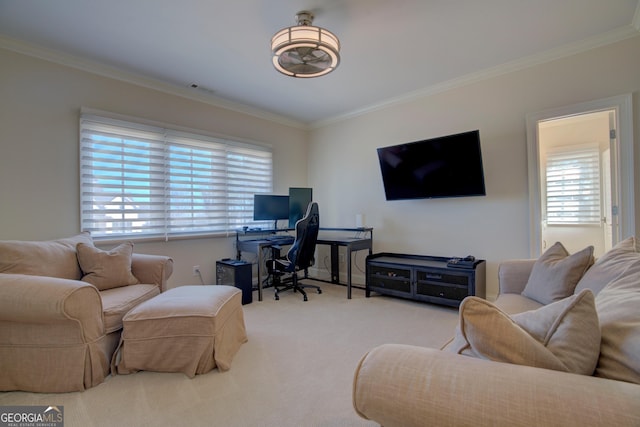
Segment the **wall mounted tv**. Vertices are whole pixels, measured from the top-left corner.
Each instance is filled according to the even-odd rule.
[[[381,148],[377,149],[386,198],[388,200],[481,196],[486,195],[484,179],[479,130],[462,133]]]

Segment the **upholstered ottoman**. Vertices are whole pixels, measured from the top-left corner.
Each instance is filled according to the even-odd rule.
[[[229,286],[183,286],[171,289],[139,305],[127,313],[123,319],[123,329],[119,347],[112,359],[112,374],[127,374],[141,370],[165,372],[182,372],[192,378],[197,374],[203,374],[217,367],[221,372],[230,369],[232,359],[239,348],[247,339],[241,302],[242,294],[239,289]]]

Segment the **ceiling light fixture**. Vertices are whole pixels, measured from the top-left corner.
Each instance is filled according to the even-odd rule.
[[[318,77],[329,73],[337,67],[340,61],[340,42],[334,34],[325,29],[311,25],[314,18],[313,13],[306,11],[302,11],[295,14],[298,25],[282,29],[275,34],[270,42],[273,55],[273,64],[278,71],[288,76],[304,78]]]

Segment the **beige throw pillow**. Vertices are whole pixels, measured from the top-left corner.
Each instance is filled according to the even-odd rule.
[[[560,242],[556,242],[536,261],[522,295],[546,305],[574,294],[575,289],[578,282],[593,263],[593,245],[573,254],[571,256]]]
[[[483,359],[588,375],[592,375],[596,366],[600,349],[600,332],[593,294],[589,289],[581,293],[532,311],[521,313],[510,317],[488,301],[475,297],[466,297],[460,307],[460,321],[454,338],[447,351]]]
[[[636,241],[635,237],[630,237],[620,242],[597,260],[587,271],[577,284],[575,291],[576,293],[584,289],[590,289],[597,295],[605,286],[622,275],[632,264],[640,262],[640,254],[637,250]]]
[[[79,263],[81,268],[84,273],[82,280],[92,284],[100,290],[104,290],[123,286],[132,285],[139,283],[138,279],[132,274],[131,265],[133,247],[133,243],[129,242],[120,245],[109,251],[105,251],[94,247],[79,243],[77,247],[77,254]]]
[[[596,297],[596,307],[600,321],[602,337],[600,356],[595,374],[596,376],[640,384],[640,260],[629,267],[625,273],[605,287]]]

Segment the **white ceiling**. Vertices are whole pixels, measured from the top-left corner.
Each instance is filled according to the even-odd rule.
[[[315,124],[350,115],[486,76],[544,61],[636,35],[640,29],[640,0],[241,0],[51,0],[0,0],[0,46],[29,53],[180,94],[293,123]],[[339,37],[342,45],[340,66],[332,73],[315,79],[296,79],[279,74],[271,65],[270,38],[279,29],[296,24],[294,17],[299,10],[311,10],[316,16],[313,24],[327,28]],[[189,88],[193,82],[201,88]]]

